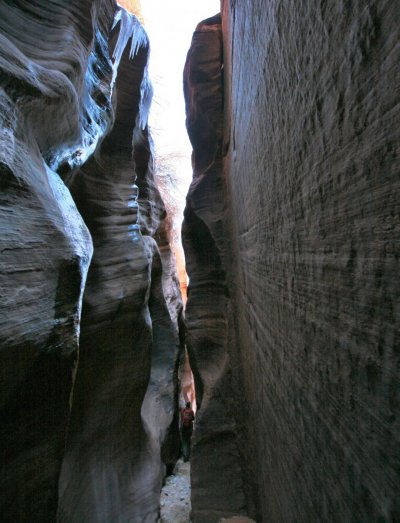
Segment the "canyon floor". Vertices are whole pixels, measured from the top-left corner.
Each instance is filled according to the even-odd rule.
[[[191,504],[190,499],[191,490],[190,483],[190,462],[184,462],[181,458],[176,465],[173,474],[167,477],[166,482],[162,490],[160,507],[161,506],[159,523],[190,523]]]

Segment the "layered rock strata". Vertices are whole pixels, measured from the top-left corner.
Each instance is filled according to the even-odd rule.
[[[88,231],[67,189],[51,166],[57,166],[65,152],[79,162],[83,150],[96,142],[99,129],[106,127],[111,114],[100,108],[95,116],[92,98],[96,91],[88,73],[90,63],[102,51],[95,47],[102,34],[106,17],[112,15],[111,4],[104,10],[98,2],[72,2],[68,8],[60,2],[53,2],[50,27],[46,25],[48,1],[32,4],[25,2],[1,3],[0,8],[1,52],[0,58],[1,76],[0,104],[1,108],[0,164],[1,202],[1,292],[2,296],[0,336],[1,356],[1,447],[0,511],[3,522],[27,521],[32,516],[35,521],[54,522],[57,508],[58,479],[63,455],[77,356],[82,293],[92,252],[92,242]]]
[[[249,514],[259,522],[376,521],[399,521],[399,390],[398,386],[400,314],[398,293],[400,212],[399,141],[398,117],[399,50],[398,43],[399,11],[392,1],[329,3],[311,0],[302,3],[257,1],[223,2],[225,92],[224,171],[228,192],[216,191],[214,179],[195,181],[188,198],[187,216],[192,222],[188,249],[190,276],[188,312],[189,336],[194,339],[193,362],[198,365],[197,380],[207,393],[207,380],[221,372],[222,362],[214,358],[212,339],[230,339],[236,426]],[[207,320],[218,302],[212,287],[227,287],[234,305],[232,335],[227,335],[226,323]],[[208,134],[200,127],[192,141],[202,157]],[[202,219],[193,219],[193,193],[201,189]],[[227,253],[227,237],[230,251],[226,264],[209,271],[215,253]],[[212,234],[224,205],[227,209],[225,231]],[[196,517],[200,501],[193,490],[193,509]],[[195,438],[195,450],[200,451],[200,426]],[[197,461],[193,455],[193,478],[195,490]],[[209,353],[203,360],[198,339],[205,340],[201,350]],[[209,453],[209,469],[214,471],[214,456]],[[203,311],[190,318],[189,307]],[[215,429],[208,428],[210,441],[214,442]],[[215,483],[207,494],[216,499]],[[197,283],[204,277],[202,294]],[[205,77],[200,66],[197,79]],[[217,415],[209,425],[220,423]],[[214,312],[212,318],[224,317]]]
[[[17,3],[0,5],[2,41],[0,64],[2,71],[0,99],[2,124],[0,143],[1,188],[1,276],[2,300],[0,333],[1,345],[1,476],[0,513],[3,522],[97,522],[154,521],[158,515],[159,493],[166,463],[171,463],[177,458],[176,387],[174,380],[179,343],[177,325],[181,308],[177,279],[173,272],[162,223],[166,213],[153,180],[151,152],[146,122],[150,91],[146,73],[148,39],[137,21],[122,10],[117,12],[114,1],[101,1]],[[164,299],[168,290],[169,310]]]
[[[223,226],[224,212],[224,184],[222,168],[223,92],[222,73],[222,39],[220,15],[200,23],[194,33],[184,72],[184,91],[186,103],[187,129],[193,148],[193,178],[187,198],[182,231],[188,273],[190,281],[185,317],[187,332],[186,340],[196,387],[196,399],[198,407],[192,443],[191,471],[192,491],[192,518],[195,523],[217,522],[221,517],[243,513],[245,507],[236,440],[236,430],[231,401],[232,395],[230,379],[231,367],[228,351],[228,324],[230,305],[225,271],[227,251],[229,247]]]

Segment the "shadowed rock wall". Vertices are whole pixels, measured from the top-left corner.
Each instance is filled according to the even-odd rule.
[[[161,459],[169,464],[176,459],[179,444],[174,408],[177,398],[175,369],[179,344],[178,321],[181,311],[179,288],[163,226],[164,207],[153,180],[152,162],[146,118],[152,92],[147,77],[148,42],[144,31],[131,16],[121,10],[119,24],[110,32],[117,6],[112,1],[62,2],[18,2],[0,5],[1,21],[0,161],[1,292],[0,341],[1,394],[0,443],[1,451],[0,506],[1,522],[155,522],[158,512],[160,486],[165,469]],[[130,36],[139,47],[130,56]],[[116,50],[112,59],[109,48]]]
[[[231,406],[232,393],[230,380],[231,366],[228,351],[228,326],[230,306],[225,271],[228,244],[223,223],[224,213],[224,185],[222,165],[223,97],[222,68],[222,38],[220,16],[216,16],[199,24],[194,34],[184,71],[184,91],[185,95],[188,133],[193,146],[193,179],[188,193],[182,232],[188,273],[190,280],[185,316],[187,332],[187,346],[196,387],[197,410],[195,428],[192,440],[191,474],[192,490],[192,518],[195,523],[216,522],[220,517],[243,513],[245,503],[241,481],[235,422]]]
[[[324,2],[315,0],[304,2],[257,1],[225,2],[223,20],[226,55],[226,139],[230,151],[225,164],[229,190],[228,205],[233,233],[231,290],[236,305],[237,355],[240,371],[235,373],[239,417],[245,472],[248,498],[257,501],[252,511],[260,522],[395,521],[400,520],[399,493],[399,253],[400,212],[399,139],[399,86],[398,6],[389,1]]]
[[[60,484],[61,500],[59,520],[71,522],[123,522],[128,521],[153,522],[158,514],[159,496],[164,469],[160,460],[161,446],[173,417],[173,372],[179,344],[177,330],[172,323],[165,301],[162,286],[162,263],[154,236],[166,212],[153,181],[149,164],[151,156],[147,130],[140,130],[139,111],[144,101],[141,94],[148,91],[146,71],[148,48],[142,47],[134,59],[130,59],[129,45],[121,58],[115,89],[116,99],[116,116],[112,129],[92,158],[68,183],[80,211],[92,234],[94,251],[83,301],[80,354],[66,455]]]
[[[48,2],[18,2],[0,4],[1,73],[0,100],[0,225],[1,257],[0,276],[1,298],[0,331],[0,382],[1,390],[0,437],[1,441],[0,506],[1,520],[5,522],[28,521],[54,522],[57,508],[58,478],[62,460],[77,358],[82,293],[92,252],[92,242],[88,231],[68,191],[52,167],[57,167],[65,154],[78,163],[83,149],[96,142],[99,128],[105,128],[110,118],[110,112],[99,107],[95,116],[92,100],[98,89],[91,82],[89,67],[91,60],[101,59],[102,52],[98,45],[107,19],[112,20],[113,12],[111,2],[72,2],[66,7],[60,2],[53,2],[49,27]],[[90,122],[97,117],[95,126]]]
[[[227,1],[223,1],[222,23],[224,39],[224,132],[221,128],[222,99],[214,39],[207,21],[196,31],[185,69],[188,127],[194,150],[194,179],[188,194],[184,228],[190,282],[187,315],[188,343],[201,405],[195,430],[192,462],[193,520],[212,523],[230,495],[232,468],[223,460],[225,435],[237,444],[247,512],[259,522],[399,521],[399,491],[399,270],[400,196],[399,153],[399,48],[398,43],[399,11],[393,2],[249,1]],[[231,422],[231,430],[225,431],[221,406]],[[234,409],[225,401],[231,392]]]

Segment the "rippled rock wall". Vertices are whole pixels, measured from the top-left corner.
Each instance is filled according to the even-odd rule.
[[[117,23],[113,22],[117,7],[113,1],[30,2],[21,1],[0,5],[1,52],[0,65],[2,69],[0,99],[2,126],[0,133],[1,233],[1,277],[2,298],[0,332],[1,356],[1,474],[0,513],[3,522],[94,522],[155,521],[158,511],[159,493],[166,463],[174,462],[177,452],[177,430],[173,412],[177,399],[175,366],[179,347],[178,324],[181,308],[177,279],[171,268],[171,256],[163,228],[165,210],[153,180],[151,150],[146,122],[151,90],[147,77],[148,41],[138,22],[124,11],[119,11]]]
[[[225,206],[227,210],[225,230],[211,239],[204,219],[193,222],[193,243],[207,246],[204,262],[213,252],[225,253],[228,237],[230,253],[217,278],[209,281],[227,288],[232,300],[235,343],[229,344],[238,439],[249,514],[259,522],[390,521],[400,520],[399,493],[399,297],[398,293],[400,212],[398,68],[399,58],[398,36],[399,10],[392,1],[321,2],[257,1],[223,1],[225,94],[224,171],[226,194],[223,202],[212,181],[202,186],[202,214],[216,226],[215,214]],[[207,310],[214,310],[216,302],[211,285],[200,294],[196,286],[203,261],[190,244],[187,253],[192,256],[189,293],[192,309],[201,308],[205,321],[200,324],[205,353],[213,347],[207,339],[233,339],[226,335],[226,323],[207,325]],[[188,324],[190,338],[201,336],[192,319]],[[223,364],[218,359],[209,374],[218,375]],[[217,498],[214,484],[209,491],[212,500]],[[196,515],[198,500],[193,492],[193,508]],[[214,456],[210,453],[209,467],[214,469]],[[191,214],[192,197],[189,193],[188,210]]]

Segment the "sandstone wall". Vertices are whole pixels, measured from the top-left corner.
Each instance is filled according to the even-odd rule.
[[[1,257],[0,374],[1,397],[0,438],[1,457],[0,504],[1,522],[154,522],[157,516],[161,483],[166,466],[177,458],[176,366],[179,343],[177,328],[181,309],[179,290],[163,225],[165,211],[153,179],[151,149],[146,122],[151,90],[147,77],[148,41],[143,29],[124,11],[111,32],[116,6],[112,0],[60,2],[56,0],[31,3],[20,1],[0,4],[1,52],[0,202]]]
[[[221,517],[244,513],[245,505],[236,436],[236,427],[231,403],[232,395],[230,378],[231,366],[228,350],[230,300],[226,280],[226,269],[229,247],[224,226],[224,182],[222,168],[223,92],[222,71],[222,38],[220,17],[216,16],[199,24],[195,31],[185,66],[184,81],[188,133],[193,147],[193,179],[188,193],[182,232],[188,273],[190,281],[185,316],[187,335],[186,340],[196,387],[196,401],[198,406],[192,443],[191,471],[192,493],[192,518],[195,523],[217,522]]]
[[[232,348],[239,365],[234,374],[238,421],[249,505],[258,522],[336,522],[396,521],[400,519],[399,492],[399,252],[400,213],[399,138],[399,9],[394,1],[325,2],[317,0],[302,2],[262,0],[223,2],[226,85],[226,142],[230,149],[225,164],[229,195],[227,201],[233,234],[229,289],[234,297],[237,344]]]
[[[70,429],[60,486],[59,520],[70,522],[153,522],[158,514],[159,496],[164,469],[160,460],[161,447],[173,416],[173,373],[179,342],[165,302],[162,286],[162,262],[154,236],[165,213],[162,202],[152,179],[150,147],[147,130],[140,129],[139,114],[148,81],[146,74],[148,47],[142,47],[131,61],[129,45],[122,56],[115,87],[116,101],[116,115],[112,130],[104,140],[93,158],[67,182],[93,238],[94,253],[84,294],[80,346],[80,358],[74,394]]]
[[[51,27],[46,23],[48,2],[39,2],[32,5],[25,2],[0,3],[1,55],[0,116],[1,120],[0,141],[0,229],[1,253],[0,375],[1,395],[0,436],[1,440],[0,509],[2,521],[54,521],[57,508],[58,478],[63,454],[73,382],[77,362],[79,327],[82,293],[92,252],[92,239],[69,193],[52,166],[58,166],[63,155],[78,158],[84,142],[88,147],[97,141],[97,127],[89,124],[94,116],[94,105],[90,102],[98,89],[89,82],[88,64],[102,53],[96,46],[96,31],[102,35],[106,18],[112,16],[112,3],[99,2],[73,2],[67,7],[53,1]],[[100,109],[97,115],[98,126],[106,127],[110,114]]]

